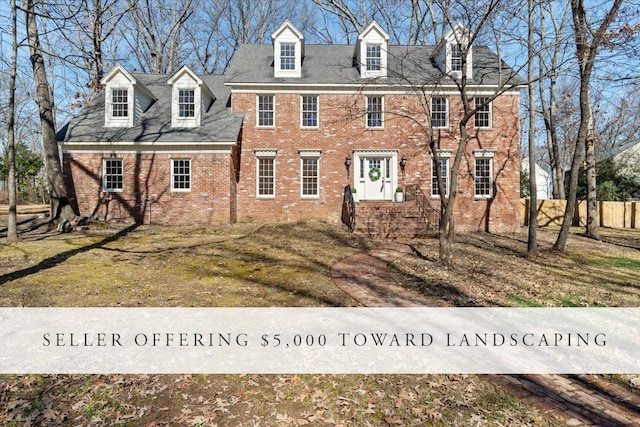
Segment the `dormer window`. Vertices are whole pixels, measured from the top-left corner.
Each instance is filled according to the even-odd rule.
[[[103,78],[100,82],[104,87],[104,127],[130,127],[136,125],[142,116],[153,103],[157,100],[153,94],[133,75],[128,72],[121,66],[116,64]]]
[[[378,78],[387,76],[387,59],[389,35],[374,21],[358,35],[355,54],[359,69],[361,78]]]
[[[117,118],[127,118],[129,109],[128,108],[128,89],[112,89],[112,117]]]
[[[472,35],[466,27],[462,23],[458,23],[443,37],[434,50],[434,54],[433,59],[438,68],[444,73],[455,79],[459,79],[462,77],[463,67],[467,79],[473,79],[473,55],[471,43]]]
[[[272,35],[274,60],[273,67],[274,77],[279,78],[298,78],[302,76],[302,63],[304,55],[304,36],[290,21],[286,20]]]
[[[179,118],[191,118],[195,117],[195,89],[180,89],[179,92],[178,98]]]
[[[451,45],[451,71],[462,72],[462,46],[457,43]]]
[[[378,44],[368,44],[366,47],[366,65],[367,71],[381,71],[381,46]]]
[[[291,43],[282,43],[281,46],[280,64],[281,70],[295,70],[295,62],[296,57],[295,52],[295,44]]]
[[[215,98],[205,82],[199,77],[188,67],[184,66],[169,79],[167,83],[172,86],[171,93],[171,126],[185,128],[200,126],[203,118],[215,100]]]

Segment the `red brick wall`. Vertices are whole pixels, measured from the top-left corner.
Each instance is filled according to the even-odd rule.
[[[136,221],[141,223],[166,224],[218,223],[227,223],[235,220],[234,192],[235,188],[234,168],[231,154],[205,154],[123,153],[112,156],[108,153],[82,153],[77,152],[63,154],[66,179],[72,178],[75,199],[81,215],[106,220]],[[106,193],[102,191],[102,167],[103,159],[108,157],[123,158],[124,179],[122,192]],[[171,158],[191,158],[191,192],[171,192]]]
[[[398,150],[398,159],[407,156],[407,164],[404,177],[400,175],[397,183],[402,187],[415,183],[420,184],[426,194],[431,192],[431,158],[428,144],[429,138],[421,126],[425,125],[424,110],[418,103],[416,95],[384,95],[385,122],[383,130],[367,130],[365,126],[365,97],[361,94],[319,94],[319,128],[312,130],[300,129],[300,93],[275,93],[275,129],[256,128],[256,95],[251,93],[233,93],[232,98],[232,111],[245,113],[240,154],[240,175],[237,204],[238,220],[285,221],[313,218],[339,221],[344,185],[353,183],[354,164],[348,178],[344,163],[346,155],[353,157],[354,150]],[[516,231],[519,226],[519,96],[506,95],[495,100],[492,107],[493,125],[491,130],[475,130],[472,121],[468,128],[470,137],[458,175],[459,184],[457,193],[456,226],[459,231]],[[495,149],[494,164],[495,196],[491,200],[474,198],[473,168],[474,162],[473,149]],[[256,158],[254,151],[260,149],[277,149],[276,162],[276,196],[272,199],[256,198]],[[303,199],[300,195],[300,153],[301,149],[320,150],[320,197],[316,199]],[[450,98],[450,128],[439,132],[441,150],[456,150],[459,120],[462,102],[453,94]]]

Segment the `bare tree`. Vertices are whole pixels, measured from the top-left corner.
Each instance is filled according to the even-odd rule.
[[[132,55],[136,58],[141,71],[155,73],[173,73],[187,57],[185,51],[186,41],[185,26],[194,13],[197,0],[182,0],[174,2],[167,2],[159,0],[145,0],[141,1],[127,0],[130,10],[129,16],[135,30],[122,33],[130,47]]]
[[[450,196],[442,198],[442,208],[439,229],[439,255],[440,261],[446,264],[452,264],[452,246],[455,236],[454,209],[456,200],[458,179],[461,164],[469,141],[468,124],[479,109],[484,107],[508,90],[515,86],[513,75],[507,73],[503,70],[499,70],[500,80],[497,88],[493,90],[493,94],[485,98],[485,103],[478,105],[470,103],[469,90],[469,83],[467,77],[467,70],[470,65],[467,60],[469,51],[476,43],[480,34],[497,21],[502,5],[500,0],[488,0],[481,3],[472,5],[465,2],[458,3],[460,15],[468,24],[467,44],[460,41],[462,69],[460,78],[455,81],[458,90],[458,94],[463,108],[458,126],[459,139],[453,164],[451,167]],[[444,18],[453,29],[454,26],[454,14],[450,2],[437,2],[441,10],[450,12]],[[437,157],[435,144],[431,143],[432,156]],[[440,188],[444,188],[440,183],[441,179],[439,171],[437,176]]]
[[[7,242],[12,243],[18,241],[17,228],[17,204],[15,150],[15,112],[16,108],[15,101],[17,70],[17,56],[18,52],[17,29],[17,8],[15,0],[11,0],[11,14],[12,26],[11,33],[12,43],[12,53],[9,92],[9,99],[7,127],[8,133],[8,161],[9,171],[8,176],[9,198],[9,208],[8,227]]]
[[[194,25],[186,26],[184,30],[194,51],[196,57],[193,61],[197,67],[206,72],[223,73],[229,64],[233,55],[241,44],[264,43],[267,39],[269,34],[287,19],[296,15],[296,3],[284,0],[221,0],[214,2],[205,2],[198,7],[198,13],[192,17]],[[209,27],[211,31],[200,31],[203,26]]]
[[[598,237],[597,205],[596,200],[595,130],[591,99],[590,85],[597,54],[609,27],[615,19],[624,0],[615,0],[597,29],[591,27],[583,0],[571,0],[571,6],[576,46],[576,56],[578,61],[580,76],[580,123],[575,144],[576,147],[571,166],[569,190],[566,208],[561,229],[552,249],[564,252],[576,204],[576,195],[581,158],[579,147],[584,147],[586,155],[588,189],[587,206],[587,233],[593,237]]]
[[[64,219],[72,220],[77,217],[69,202],[61,166],[58,146],[56,138],[55,125],[50,87],[48,82],[46,69],[41,47],[34,4],[34,0],[25,0],[24,8],[27,37],[30,49],[30,57],[36,88],[36,94],[39,111],[45,158],[45,166],[49,187],[49,192],[51,208],[51,221],[55,222]]]
[[[528,146],[529,168],[529,184],[530,188],[529,195],[530,201],[529,205],[528,238],[527,257],[535,257],[538,255],[537,240],[537,194],[536,171],[536,155],[535,142],[536,120],[535,79],[534,70],[535,56],[534,37],[535,33],[534,20],[535,5],[533,0],[528,0],[528,29],[527,46],[528,54],[527,67],[529,118],[528,119]]]
[[[73,51],[64,56],[70,63],[85,70],[88,75],[87,87],[91,90],[90,98],[101,90],[101,81],[105,72],[105,64],[108,54],[105,50],[105,44],[115,35],[121,21],[127,14],[129,10],[124,0],[64,0],[63,4],[57,4],[48,11],[54,22],[59,23],[59,32],[70,45]]]
[[[555,2],[540,2],[540,37],[542,42],[539,66],[539,73],[541,77],[539,81],[540,105],[546,133],[546,144],[552,177],[554,199],[565,199],[564,179],[565,175],[563,157],[558,132],[558,94],[557,87],[562,65],[562,54],[567,46],[566,33],[570,8],[569,4],[564,7],[559,18],[556,15]],[[549,41],[547,37],[547,16],[551,24],[552,30]]]
[[[376,20],[385,25],[390,33],[390,37],[394,44],[424,44],[429,39],[438,40],[446,31],[447,24],[440,19],[440,8],[448,6],[449,1],[437,2],[426,0],[411,0],[411,2],[400,2],[392,0],[370,0],[360,1],[338,0],[313,0],[313,3],[323,11],[336,18],[338,26],[343,30],[341,40],[349,44],[354,43],[357,36],[371,21]],[[335,37],[331,33],[335,31],[331,26],[325,25],[324,30],[325,35],[324,39],[336,43]]]

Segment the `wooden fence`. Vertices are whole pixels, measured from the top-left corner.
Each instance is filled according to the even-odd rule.
[[[640,229],[640,202],[620,202],[598,201],[598,211],[600,226],[616,228],[627,228]],[[564,214],[566,204],[566,200],[539,200],[537,210],[537,220],[539,226],[561,225]],[[574,216],[572,225],[577,226],[586,226],[586,201],[579,201]],[[520,204],[521,223],[524,226],[528,225],[528,219],[529,199],[521,199]]]

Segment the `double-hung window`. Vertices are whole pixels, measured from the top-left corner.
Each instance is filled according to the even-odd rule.
[[[381,71],[381,46],[378,44],[366,44],[366,71]]]
[[[123,189],[123,159],[116,159],[110,158],[108,159],[103,159],[103,192],[121,192]]]
[[[303,198],[315,198],[319,196],[319,159],[318,155],[305,154],[301,154],[301,194]]]
[[[172,183],[171,185],[172,191],[191,191],[191,159],[172,159],[172,172],[171,179]]]
[[[178,114],[180,118],[191,118],[195,117],[195,90],[191,89],[179,89],[178,94]]]
[[[431,98],[431,124],[433,128],[448,128],[448,101],[446,97],[435,96]]]
[[[383,96],[367,96],[367,128],[383,128]]]
[[[440,170],[440,174],[445,190],[445,196],[448,196],[449,190],[449,157],[445,158],[438,158],[437,160],[439,163]],[[431,195],[435,197],[440,197],[440,191],[438,183],[436,165],[436,159],[432,159],[432,172],[431,176],[432,180],[431,191]]]
[[[314,128],[318,127],[318,96],[302,96],[301,102],[302,106],[301,126],[305,128]]]
[[[295,52],[295,43],[282,43],[280,46],[280,70],[295,70],[295,62],[296,57]]]
[[[455,43],[451,45],[451,71],[462,71],[462,49],[461,44]]]
[[[492,128],[492,123],[491,104],[488,97],[475,97],[474,102],[476,110],[474,122],[476,128]]]
[[[275,163],[276,150],[262,150],[255,152],[256,156],[256,176],[257,180],[256,185],[257,190],[256,194],[258,198],[275,198],[276,161]]]
[[[476,198],[491,198],[493,195],[493,179],[492,175],[493,163],[493,153],[489,152],[480,152],[475,153],[474,176],[474,194]]]
[[[127,118],[129,114],[128,107],[128,89],[112,89],[111,93],[112,97],[112,117],[117,118]]]
[[[258,107],[257,105],[258,112],[257,123],[258,127],[274,127],[274,117],[275,113],[274,108],[274,95],[259,95],[257,101]]]

